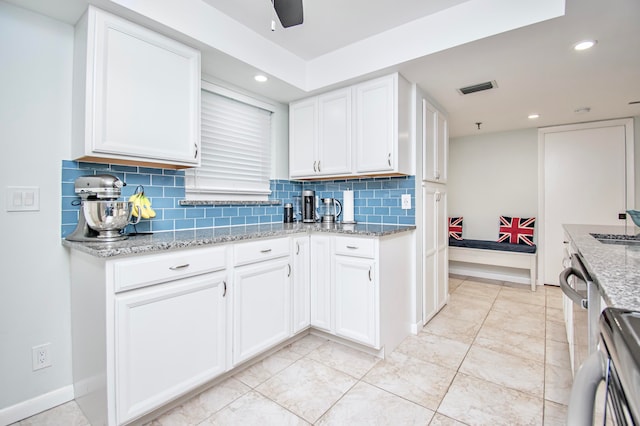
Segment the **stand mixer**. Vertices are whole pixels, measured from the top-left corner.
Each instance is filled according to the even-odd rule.
[[[106,174],[79,176],[74,183],[75,193],[81,198],[80,205],[80,210],[77,227],[66,239],[70,241],[93,242],[106,242],[122,240],[128,237],[120,232],[130,223],[132,212],[132,202],[116,201],[121,195],[121,188],[126,185],[123,181],[114,176]]]

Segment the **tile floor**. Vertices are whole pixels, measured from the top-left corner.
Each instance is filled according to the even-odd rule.
[[[546,286],[533,293],[525,286],[460,277],[450,277],[450,303],[415,336],[410,336],[392,353],[382,360],[312,335],[305,337],[154,420],[149,426],[192,425],[481,425],[563,425],[572,380],[561,308],[561,292],[559,288]],[[87,425],[75,402],[71,402],[22,421],[18,425]]]

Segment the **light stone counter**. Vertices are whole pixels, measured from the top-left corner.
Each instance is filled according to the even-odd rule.
[[[637,227],[631,226],[563,225],[569,235],[574,246],[583,257],[588,271],[598,286],[602,295],[608,306],[640,311],[640,239],[634,244],[604,243],[599,241],[591,235],[591,233],[606,234],[615,234],[634,235],[639,232]]]
[[[103,258],[145,253],[153,253],[163,251],[204,246],[208,245],[263,238],[271,238],[291,234],[317,232],[380,237],[402,232],[410,231],[416,229],[415,225],[356,224],[352,225],[332,224],[271,223],[255,225],[220,227],[182,231],[159,232],[149,235],[141,235],[131,236],[125,240],[107,243],[103,242],[77,242],[62,240],[62,244],[69,248],[85,252],[94,256]]]

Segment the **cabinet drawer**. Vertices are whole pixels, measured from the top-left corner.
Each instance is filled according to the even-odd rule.
[[[234,244],[234,265],[238,266],[286,256],[290,254],[289,238],[279,238],[275,239],[267,239],[243,243]]]
[[[335,237],[335,253],[339,255],[358,256],[356,257],[375,258],[376,242],[375,238],[365,238],[343,237]]]
[[[225,269],[227,261],[227,246],[216,247],[144,256],[113,262],[114,292],[120,292],[159,283],[219,270]]]

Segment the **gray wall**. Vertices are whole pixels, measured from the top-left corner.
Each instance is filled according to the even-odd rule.
[[[60,242],[61,160],[69,156],[73,38],[73,27],[0,1],[0,138],[1,143],[0,168],[0,228],[3,246],[0,267],[2,274],[0,289],[0,409],[70,385],[72,381],[71,368],[68,258]],[[36,212],[6,212],[6,186],[35,186],[40,188],[40,210]],[[33,373],[31,347],[50,342],[52,366]]]

